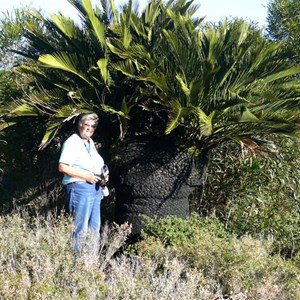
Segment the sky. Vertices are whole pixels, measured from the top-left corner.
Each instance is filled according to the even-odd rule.
[[[200,17],[205,17],[205,21],[214,22],[218,21],[226,17],[241,17],[248,20],[257,22],[259,26],[263,27],[266,25],[267,9],[267,5],[271,0],[194,0],[194,4],[201,4],[196,15]],[[59,11],[67,15],[76,19],[76,15],[75,10],[71,4],[66,0],[0,0],[0,12],[11,12],[15,8],[20,8],[28,5],[33,8],[40,9],[47,14],[55,13]],[[116,6],[128,1],[124,0],[115,0]],[[139,0],[140,6],[143,7],[148,0]],[[93,5],[101,2],[98,0],[92,0]]]

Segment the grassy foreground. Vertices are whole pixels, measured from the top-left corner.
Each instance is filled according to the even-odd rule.
[[[76,259],[72,250],[70,239],[72,229],[71,220],[65,216],[31,217],[25,213],[16,212],[10,215],[0,217],[0,299],[182,299],[257,299],[299,299],[300,293],[299,283],[300,271],[298,261],[285,261],[273,253],[268,241],[255,240],[250,237],[237,238],[224,236],[210,224],[170,219],[168,225],[169,230],[156,231],[155,235],[148,235],[137,244],[121,254],[115,254],[123,246],[130,231],[130,226],[126,224],[121,226],[113,225],[109,226],[105,225],[103,229],[99,256],[93,257],[86,255]],[[184,230],[186,234],[181,236],[179,228]],[[172,225],[178,229],[171,231]],[[168,228],[162,224],[160,228]]]

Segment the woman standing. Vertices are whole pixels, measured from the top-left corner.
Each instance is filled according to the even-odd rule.
[[[62,182],[65,190],[69,211],[73,215],[75,228],[74,227],[73,238],[74,248],[77,253],[81,252],[87,243],[86,235],[89,234],[90,241],[88,244],[88,250],[93,254],[97,253],[99,243],[101,219],[100,214],[100,203],[104,195],[103,190],[100,185],[101,180],[100,176],[104,163],[103,159],[96,150],[92,137],[98,123],[98,116],[94,113],[87,113],[81,115],[78,122],[78,132],[71,135],[63,144],[58,168],[59,172],[64,174]],[[105,175],[104,181],[108,182],[108,175]]]

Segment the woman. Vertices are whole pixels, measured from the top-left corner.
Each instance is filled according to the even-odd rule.
[[[102,169],[104,165],[103,158],[99,155],[91,138],[98,124],[98,116],[94,113],[87,113],[81,115],[78,122],[78,132],[73,134],[64,142],[60,156],[58,170],[64,174],[62,183],[63,183],[70,212],[74,218],[74,224],[73,241],[75,250],[77,253],[82,251],[85,243],[86,245],[86,234],[90,234],[91,241],[89,244],[91,252],[95,254],[98,248],[100,233],[101,218],[100,217],[100,206],[101,200],[104,196],[103,191],[100,185],[101,179],[98,174],[102,174]],[[104,181],[108,182],[108,176],[106,175]]]

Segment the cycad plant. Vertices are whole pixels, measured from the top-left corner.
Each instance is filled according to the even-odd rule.
[[[193,17],[198,7],[185,0],[163,2],[155,0],[149,2],[141,14],[134,8],[131,0],[118,12],[112,0],[108,2],[101,1],[101,8],[93,8],[89,0],[69,0],[79,12],[81,19],[80,25],[60,14],[47,19],[39,15],[40,25],[28,24],[28,35],[33,51],[25,54],[35,61],[29,66],[23,66],[19,71],[34,77],[34,84],[27,97],[16,104],[5,117],[17,119],[25,115],[44,121],[46,133],[41,144],[42,149],[56,136],[60,136],[77,115],[84,111],[96,111],[100,116],[101,127],[108,126],[107,130],[99,132],[106,148],[111,154],[112,180],[116,191],[116,216],[119,221],[129,220],[139,228],[141,214],[164,216],[171,213],[185,218],[188,214],[188,197],[192,187],[201,178],[209,150],[230,139],[254,149],[261,148],[263,134],[294,134],[297,129],[299,85],[294,76],[300,69],[289,65],[285,53],[280,46],[265,39],[260,31],[242,20],[225,21],[214,26],[202,26],[202,20]],[[190,182],[195,160],[199,162],[196,182]]]
[[[150,102],[144,101],[143,109],[158,113],[163,112],[166,117],[165,134],[169,134],[177,130],[182,134],[182,144],[188,147],[196,148],[201,151],[212,148],[225,141],[231,139],[240,142],[245,141],[252,137],[267,133],[292,133],[295,129],[295,122],[297,118],[298,100],[298,81],[292,76],[300,70],[296,67],[290,67],[287,63],[287,58],[279,44],[272,43],[261,36],[261,32],[257,31],[248,24],[238,19],[229,23],[225,21],[214,28],[199,30],[188,16],[183,17],[175,14],[170,10],[166,9],[166,13],[172,17],[174,28],[162,30],[158,51],[149,50],[141,46],[137,49],[136,45],[126,48],[117,47],[119,40],[113,39],[109,45],[112,51],[123,59],[117,66],[118,70],[130,77],[147,84],[151,82],[155,89],[156,100]]]

